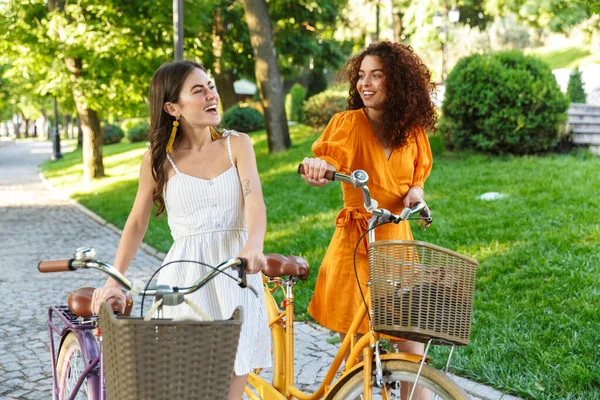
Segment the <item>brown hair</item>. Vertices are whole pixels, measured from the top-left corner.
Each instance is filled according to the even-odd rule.
[[[429,70],[410,46],[388,41],[370,44],[364,51],[350,59],[338,75],[338,79],[350,83],[349,94],[347,101],[347,110],[354,110],[363,108],[364,104],[356,87],[361,63],[366,56],[377,56],[382,64],[387,92],[387,97],[380,123],[380,131],[376,133],[385,144],[395,149],[404,146],[410,138],[415,136],[421,129],[434,130],[437,119],[435,108],[430,93],[436,86],[431,80],[431,74]]]
[[[150,117],[150,147],[153,178],[158,184],[153,193],[153,200],[157,208],[155,215],[159,215],[165,211],[165,205],[163,191],[166,180],[164,165],[166,161],[166,148],[175,119],[163,109],[166,102],[177,103],[184,83],[190,72],[197,68],[206,72],[206,68],[195,62],[185,60],[164,64],[155,72],[151,82],[149,97]],[[182,135],[178,134],[175,138],[175,146],[181,139]]]

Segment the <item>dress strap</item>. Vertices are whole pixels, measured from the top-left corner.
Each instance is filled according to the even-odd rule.
[[[176,172],[177,173],[179,173],[179,171],[174,162],[168,153],[167,155],[166,153],[166,156],[168,160],[172,166],[173,168]]]
[[[227,142],[229,158],[231,163],[234,168],[236,166],[235,165],[232,154],[231,145],[231,137],[232,135],[236,136],[240,136],[235,131],[231,130],[224,130],[223,132],[223,136],[227,138]]]

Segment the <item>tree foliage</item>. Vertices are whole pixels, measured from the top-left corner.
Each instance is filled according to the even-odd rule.
[[[548,28],[553,32],[568,32],[569,29],[581,22],[590,16],[590,1],[586,0],[571,0],[567,1],[561,0],[488,0],[486,9],[489,14],[496,16],[500,16],[510,13],[518,15],[521,20],[531,27],[537,29]]]
[[[582,74],[578,67],[576,70],[572,71],[569,77],[568,85],[567,90],[567,95],[572,103],[586,103],[587,98],[585,91],[583,87]]]
[[[86,0],[71,2],[63,0],[5,0],[0,5],[0,65],[7,65],[3,75],[10,84],[2,85],[5,95],[19,109],[18,103],[32,104],[22,109],[39,111],[48,97],[56,97],[60,111],[70,113],[77,105],[111,120],[142,116],[147,113],[146,99],[150,78],[159,65],[172,59],[172,4],[168,2],[149,2],[142,0],[121,1],[109,0],[101,2]],[[201,61],[223,84],[232,86],[235,79],[254,76],[254,56],[244,15],[243,3],[220,0],[186,0],[184,9],[185,57]],[[292,2],[284,0],[271,0],[268,4],[275,37],[279,66],[285,77],[293,77],[303,72],[312,61],[316,68],[337,67],[346,57],[332,35],[341,20],[339,13],[348,0],[321,0],[310,2]]]

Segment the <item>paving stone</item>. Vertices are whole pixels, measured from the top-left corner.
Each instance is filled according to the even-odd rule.
[[[30,392],[31,391],[21,390],[19,389],[8,394],[8,398],[20,399],[29,394]]]
[[[20,371],[14,371],[3,375],[3,379],[9,380],[15,378],[20,378],[24,377],[24,374]]]
[[[3,387],[9,387],[14,388],[19,387],[25,382],[26,382],[24,375],[23,377],[15,378],[8,379],[3,381],[2,384]]]

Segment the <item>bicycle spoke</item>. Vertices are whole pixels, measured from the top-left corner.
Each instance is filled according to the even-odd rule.
[[[84,362],[82,354],[79,350],[73,353],[73,354],[68,367],[69,369],[67,372],[67,377],[65,398],[71,396],[84,369]],[[75,399],[78,400],[85,400],[89,399],[88,387],[85,381],[80,388]]]

